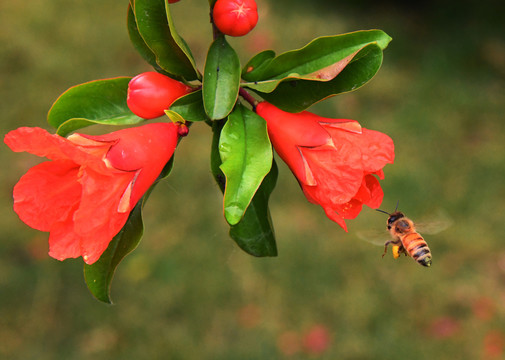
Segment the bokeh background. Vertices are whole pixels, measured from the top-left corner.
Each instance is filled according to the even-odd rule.
[[[168,179],[159,184],[144,210],[145,236],[138,249],[121,263],[112,285],[113,307],[98,302],[89,294],[83,279],[81,259],[59,262],[47,256],[47,235],[26,227],[12,211],[11,189],[21,175],[40,160],[27,154],[15,154],[0,144],[0,359],[475,359],[502,359],[505,355],[505,46],[504,3],[498,0],[409,2],[389,0],[331,1],[257,0],[261,19],[256,29],[246,37],[232,40],[243,63],[259,50],[271,48],[279,52],[301,47],[314,37],[380,27],[395,39],[385,52],[384,65],[376,77],[360,90],[326,100],[310,109],[324,116],[358,119],[366,127],[388,133],[396,143],[396,162],[385,168],[383,209],[392,211],[399,200],[401,210],[417,221],[436,218],[442,213],[452,220],[452,226],[439,234],[426,236],[434,256],[432,268],[423,268],[407,258],[381,257],[383,249],[360,239],[360,232],[385,231],[385,215],[366,208],[358,219],[348,222],[348,234],[325,217],[320,207],[307,203],[289,170],[280,162],[280,179],[270,201],[280,255],[275,258],[254,258],[242,252],[227,235],[228,229],[222,214],[222,197],[208,169],[211,130],[204,124],[195,125],[177,150],[175,168]],[[39,126],[49,129],[44,117],[53,101],[68,87],[94,79],[136,74],[149,69],[129,43],[125,22],[127,1],[32,0],[0,2],[0,129],[2,134],[20,126]],[[196,55],[200,69],[211,39],[207,0],[183,0],[173,6],[177,27]]]

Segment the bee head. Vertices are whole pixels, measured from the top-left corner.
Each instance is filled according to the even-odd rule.
[[[402,212],[398,211],[397,212],[395,208],[395,212],[391,213],[389,213],[380,209],[375,209],[378,211],[386,214],[389,215],[387,222],[387,226],[388,230],[390,230],[392,226],[392,224],[398,220],[399,219],[405,217],[405,216]]]
[[[387,221],[388,227],[388,229],[390,229],[392,224],[397,221],[397,220],[402,218],[406,216],[401,212],[397,211],[391,214],[390,215]]]

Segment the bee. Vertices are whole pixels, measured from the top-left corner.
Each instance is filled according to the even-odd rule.
[[[408,255],[421,265],[428,267],[431,266],[432,260],[432,254],[425,240],[416,230],[415,223],[401,212],[396,210],[391,214],[382,210],[378,209],[376,210],[385,213],[389,216],[387,220],[387,228],[393,239],[385,242],[384,247],[384,252],[383,256],[386,254],[388,245],[392,244],[393,255],[395,259],[399,257],[402,254]]]

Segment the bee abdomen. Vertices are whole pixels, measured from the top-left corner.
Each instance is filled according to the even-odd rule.
[[[410,233],[405,236],[403,240],[404,246],[411,257],[421,265],[429,267],[431,264],[432,259],[431,252],[426,242],[420,234],[416,233]]]

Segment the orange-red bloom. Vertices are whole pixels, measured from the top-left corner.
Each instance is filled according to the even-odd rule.
[[[291,113],[285,112],[266,102],[262,102],[257,107],[257,113],[266,120],[270,139],[277,153],[287,164],[298,180],[308,200],[323,207],[327,216],[347,231],[344,219],[352,219],[358,215],[364,204],[372,208],[379,208],[383,198],[383,192],[375,175],[382,179],[384,175],[382,169],[387,163],[392,163],[394,159],[394,147],[392,139],[383,133],[363,128],[354,120],[324,118],[306,111],[299,113]]]
[[[176,125],[169,123],[154,123],[135,128],[125,129],[100,136],[73,134],[67,138],[49,134],[45,129],[23,127],[8,133],[3,141],[14,151],[19,152],[25,151],[52,160],[44,162],[31,168],[14,187],[14,209],[22,221],[34,229],[50,232],[49,240],[50,256],[60,260],[82,256],[87,265],[97,261],[112,239],[123,227],[132,209],[157,178],[175,150],[178,138]]]

